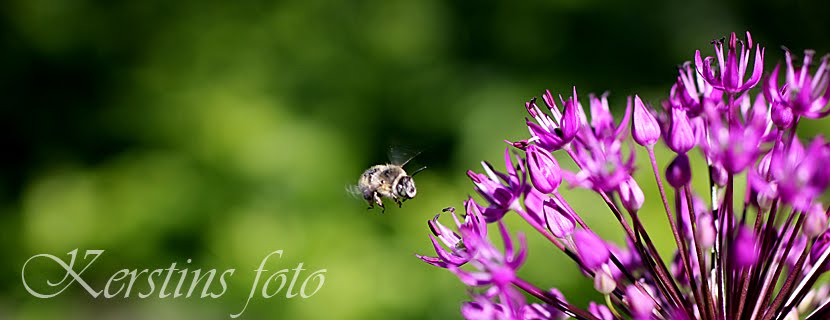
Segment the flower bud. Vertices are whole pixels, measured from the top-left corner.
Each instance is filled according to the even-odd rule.
[[[741,226],[734,243],[735,263],[735,268],[746,268],[755,264],[758,257],[758,253],[756,249],[757,241],[756,237],[753,232],[744,226]]]
[[[685,153],[692,149],[696,144],[694,132],[693,132],[689,118],[684,111],[677,108],[672,108],[671,113],[671,124],[668,135],[668,145],[670,149],[679,154]]]
[[[568,143],[576,137],[581,125],[581,120],[578,103],[575,101],[576,97],[576,90],[574,87],[574,101],[567,103],[563,106],[563,116],[560,122],[560,128],[562,132],[562,136],[563,144]]]
[[[631,311],[635,319],[648,319],[655,306],[654,302],[645,292],[633,285],[629,285],[624,292]]]
[[[793,123],[794,117],[793,113],[791,108],[785,106],[781,103],[774,102],[772,107],[771,114],[771,118],[774,124],[781,129],[787,129],[791,127]]]
[[[594,276],[594,287],[596,290],[604,295],[607,295],[613,292],[616,287],[616,282],[612,276],[606,271],[601,269],[596,272]]]
[[[575,222],[569,213],[565,211],[551,199],[549,199],[544,202],[543,206],[545,223],[553,235],[559,238],[564,238],[572,235],[575,227]]]
[[[659,125],[656,119],[650,111],[645,106],[639,96],[635,96],[634,102],[635,102],[633,115],[632,130],[632,135],[635,142],[642,146],[652,146],[658,141],[661,133]]]
[[[610,257],[610,252],[604,241],[591,231],[580,229],[574,233],[574,241],[578,253],[583,263],[588,269],[595,270],[608,261]]]
[[[524,139],[526,140],[521,140],[513,142],[512,142],[508,140],[504,140],[506,143],[520,150],[525,150],[529,144],[528,140]]]
[[[827,228],[828,219],[825,211],[820,204],[815,204],[805,213],[806,215],[803,226],[803,231],[805,235],[811,239],[823,233]]]
[[[715,230],[711,214],[706,213],[698,216],[696,224],[696,238],[697,244],[704,248],[711,248],[715,241]]]
[[[541,192],[547,194],[556,190],[560,184],[562,180],[560,168],[557,162],[548,151],[533,145],[528,145],[526,149],[528,170],[529,175],[534,187]]]
[[[716,186],[723,187],[727,184],[728,180],[728,172],[722,166],[718,165],[714,165],[711,167],[712,181]]]
[[[666,178],[668,182],[671,186],[675,188],[679,188],[687,184],[691,181],[691,170],[689,160],[687,155],[683,153],[677,155],[673,161],[668,165],[666,172]]]
[[[642,190],[637,183],[632,177],[628,177],[630,178],[619,185],[619,193],[621,201],[623,205],[627,210],[631,211],[635,211],[639,210],[642,206],[644,202],[644,194]]]
[[[765,210],[770,210],[773,201],[777,196],[777,186],[774,184],[770,184],[769,187],[759,191],[756,196],[756,201],[760,209]]]

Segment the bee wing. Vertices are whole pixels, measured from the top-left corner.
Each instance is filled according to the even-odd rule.
[[[391,164],[397,165],[402,167],[406,165],[410,161],[422,152],[398,146],[391,146],[388,151],[388,156]]]
[[[354,198],[363,200],[362,199],[364,198],[361,189],[356,185],[347,185],[345,188],[347,194]]]

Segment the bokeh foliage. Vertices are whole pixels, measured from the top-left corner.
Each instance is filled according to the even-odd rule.
[[[485,158],[500,166],[504,140],[525,137],[523,102],[547,88],[565,94],[573,84],[583,93],[611,90],[612,107],[619,113],[626,95],[637,93],[656,105],[666,95],[675,75],[675,65],[692,58],[695,48],[709,52],[708,41],[734,31],[751,30],[756,40],[767,46],[767,66],[780,59],[779,44],[795,51],[813,47],[821,54],[830,51],[830,25],[825,4],[804,1],[668,2],[532,1],[527,2],[407,0],[377,1],[98,1],[10,0],[0,4],[0,139],[4,153],[0,177],[0,319],[176,319],[189,318],[224,319],[240,310],[251,287],[253,270],[267,253],[282,248],[286,255],[272,267],[293,267],[302,261],[308,269],[329,269],[325,287],[311,299],[255,299],[244,315],[248,318],[331,319],[452,319],[466,296],[463,286],[450,274],[421,264],[412,253],[430,253],[425,221],[447,206],[458,206],[472,190],[464,172]],[[61,254],[75,248],[108,250],[87,275],[99,285],[120,268],[164,268],[191,258],[195,267],[237,270],[227,294],[219,299],[91,299],[77,286],[54,299],[38,300],[25,293],[20,280],[20,267],[27,258],[38,253]],[[367,166],[383,161],[389,145],[405,145],[425,151],[415,161],[431,167],[418,177],[419,198],[384,213],[366,211],[364,205],[343,192]],[[545,285],[557,286],[579,306],[595,297],[590,282],[539,237],[530,236],[531,256],[523,275]],[[587,193],[573,191],[574,206],[600,231],[620,233],[605,221],[611,216]],[[650,196],[644,211],[647,227],[666,230],[656,197]],[[814,133],[826,130],[820,122],[800,129]],[[657,239],[669,240],[668,230],[652,235]],[[668,252],[671,241],[660,241],[657,247]],[[643,184],[646,194],[653,194],[654,186]],[[648,179],[648,171],[640,170],[638,178]],[[521,229],[513,216],[507,220]]]

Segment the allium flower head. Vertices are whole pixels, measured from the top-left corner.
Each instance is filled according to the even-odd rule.
[[[499,172],[483,161],[484,173],[467,172],[483,205],[469,198],[465,203],[466,215],[461,219],[450,209],[455,228],[444,226],[437,217],[428,222],[436,257],[417,256],[428,264],[449,270],[471,289],[472,301],[462,304],[461,315],[467,319],[554,319],[571,318],[592,320],[643,319],[712,319],[809,320],[830,319],[830,287],[820,276],[830,269],[830,231],[828,227],[829,208],[820,202],[830,186],[830,145],[821,137],[800,137],[796,131],[800,121],[828,115],[830,67],[826,56],[811,74],[814,52],[806,51],[801,67],[795,67],[791,53],[786,53],[786,82],[779,87],[777,66],[761,88],[756,88],[763,73],[764,49],[753,42],[749,32],[741,42],[733,32],[728,39],[714,42],[715,55],[704,58],[700,51],[679,68],[679,74],[656,111],[636,94],[628,98],[626,106],[611,106],[606,95],[588,94],[584,109],[575,88],[568,99],[545,92],[542,97],[550,112],[542,112],[534,99],[524,105],[532,120],[526,120],[530,136],[510,144],[515,150],[505,150],[506,172]],[[541,288],[519,276],[528,250],[523,236],[511,233],[502,219],[508,214],[517,216],[579,268],[605,300],[581,306],[570,304],[558,290]],[[563,179],[572,187],[588,189],[607,210],[576,211],[559,187]],[[639,219],[647,201],[660,203],[671,238],[658,238]],[[624,246],[604,239],[582,217],[599,214],[601,221],[615,221],[625,240]],[[635,174],[634,155],[638,145],[647,151],[647,175]],[[675,252],[662,256],[655,243],[669,240]],[[655,149],[664,148],[672,154],[659,161]],[[502,237],[503,247],[494,246],[490,237]],[[488,223],[499,232],[488,232]],[[694,187],[707,184],[705,192]]]
[[[826,116],[830,111],[827,107],[830,100],[830,69],[828,69],[828,62],[830,56],[826,55],[822,57],[821,62],[814,74],[809,74],[815,52],[811,50],[805,50],[802,64],[800,68],[794,66],[791,52],[785,49],[786,63],[786,83],[779,88],[778,82],[780,65],[777,65],[765,83],[764,92],[767,97],[779,111],[781,117],[785,120],[792,115],[803,116],[809,118],[820,118]]]

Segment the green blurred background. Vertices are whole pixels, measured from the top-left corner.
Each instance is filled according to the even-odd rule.
[[[616,2],[539,0],[508,4],[494,1],[157,1],[112,2],[100,1],[9,0],[0,4],[0,139],[3,149],[0,192],[0,319],[226,319],[243,308],[259,261],[273,250],[284,249],[284,258],[271,261],[271,269],[293,268],[301,261],[308,270],[328,269],[325,286],[311,299],[254,298],[243,319],[455,319],[467,291],[452,274],[420,263],[413,253],[432,254],[425,221],[447,206],[457,206],[473,190],[464,172],[486,158],[501,168],[504,141],[525,138],[523,102],[547,89],[565,94],[575,84],[581,93],[611,91],[612,108],[619,114],[626,95],[637,93],[656,104],[665,97],[676,75],[675,66],[692,58],[695,48],[711,55],[709,41],[735,31],[751,30],[755,39],[767,47],[767,67],[781,59],[780,44],[797,52],[814,47],[820,56],[830,50],[830,21],[825,3],[801,1]],[[107,250],[83,277],[99,289],[119,269],[165,268],[192,258],[192,269],[237,269],[227,293],[219,299],[92,298],[76,284],[57,297],[44,300],[31,297],[22,286],[20,270],[31,255],[47,253],[61,257],[74,248]],[[424,151],[414,162],[430,167],[417,178],[419,197],[400,208],[367,212],[365,204],[344,192],[369,165],[386,161],[386,149],[393,144]],[[591,286],[565,257],[530,231],[531,255],[521,274],[542,286],[557,286],[579,307],[596,297]],[[589,224],[618,241],[623,238],[608,213],[589,192],[573,191],[567,195]],[[649,196],[644,213],[661,250],[668,254],[672,242],[655,196]],[[648,196],[655,190],[647,170],[637,174]],[[816,132],[828,123],[811,122],[800,129]],[[509,215],[513,230],[529,230]]]

